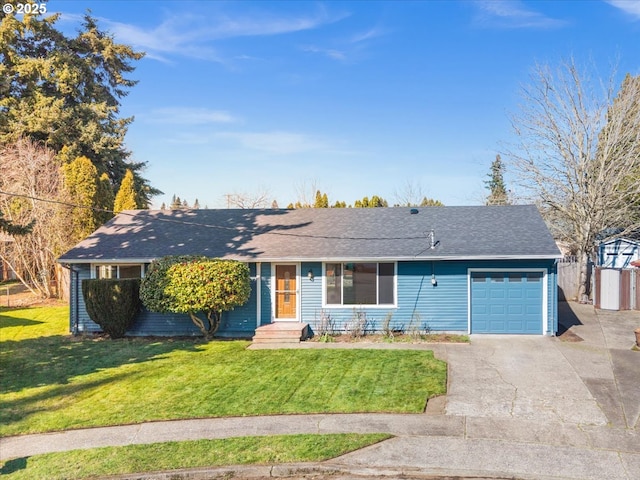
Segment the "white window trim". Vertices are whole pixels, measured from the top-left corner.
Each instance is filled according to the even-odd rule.
[[[382,309],[397,308],[398,304],[398,293],[397,289],[398,271],[398,262],[396,261],[373,260],[369,261],[361,260],[356,260],[342,261],[338,260],[336,261],[327,261],[322,263],[322,308],[331,309],[349,309],[353,308],[372,309]],[[379,266],[380,263],[389,263],[393,264],[394,271],[393,274],[393,292],[394,302],[389,304],[327,304],[326,293],[326,265],[329,263],[338,263],[343,266],[342,271],[344,270],[344,263],[375,263]],[[378,295],[378,285],[379,279],[378,273],[376,273],[376,292]]]
[[[120,279],[120,267],[122,266],[126,267],[131,266],[140,266],[141,270],[141,278],[145,278],[146,268],[146,264],[142,263],[92,263],[90,267],[91,273],[91,279],[97,279],[96,272],[96,267],[116,267],[117,271],[116,275],[116,279]]]
[[[545,268],[467,268],[467,284],[468,288],[467,297],[468,316],[467,321],[467,333],[471,335],[471,281],[472,273],[477,272],[523,272],[527,273],[532,272],[537,272],[542,273],[542,331],[540,332],[543,336],[547,334],[549,318],[548,317],[549,304],[548,293],[548,270]]]

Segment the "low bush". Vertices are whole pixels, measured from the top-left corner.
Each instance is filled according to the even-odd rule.
[[[82,281],[82,291],[87,311],[92,321],[99,325],[111,338],[121,338],[131,326],[140,306],[140,299],[139,295],[140,279],[88,279]]]

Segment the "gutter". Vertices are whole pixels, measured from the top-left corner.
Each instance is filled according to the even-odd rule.
[[[287,257],[246,257],[230,255],[226,256],[212,257],[239,261],[247,263],[270,262],[347,262],[358,261],[362,262],[399,261],[458,261],[463,260],[467,261],[476,260],[556,260],[562,258],[562,254],[514,255],[452,255],[426,256],[391,256],[363,257],[355,255],[349,256],[341,256],[331,257],[327,256],[313,257],[301,257],[297,256]],[[160,257],[153,258],[137,258],[133,259],[111,258],[94,258],[63,260],[66,264],[143,264],[150,263]]]

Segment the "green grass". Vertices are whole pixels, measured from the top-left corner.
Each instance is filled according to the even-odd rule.
[[[16,310],[0,310],[0,436],[170,419],[297,413],[342,412],[422,412],[429,397],[446,393],[446,364],[434,358],[431,351],[397,350],[245,350],[248,343],[242,341],[205,343],[190,339],[134,339],[108,340],[65,336],[67,312],[63,306]]]
[[[82,479],[99,476],[173,470],[183,468],[211,467],[227,465],[289,463],[323,461],[389,438],[386,434],[336,434],[332,435],[287,435],[263,437],[244,437],[220,440],[203,440],[101,448],[40,455],[10,460],[1,465],[0,474],[11,480],[29,479],[34,480]]]

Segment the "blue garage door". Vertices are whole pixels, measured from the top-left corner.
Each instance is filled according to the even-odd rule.
[[[543,289],[542,272],[471,272],[471,333],[542,334],[543,330],[542,306],[543,300]]]

